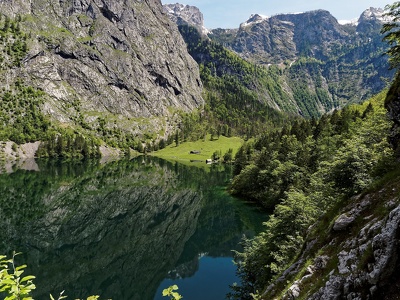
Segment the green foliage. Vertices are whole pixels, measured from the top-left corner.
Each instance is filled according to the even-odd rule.
[[[77,132],[70,132],[66,130],[60,128],[56,131],[50,132],[48,138],[40,144],[39,148],[36,153],[36,156],[42,158],[54,157],[63,158],[95,158],[101,156],[99,149],[99,143],[98,139],[91,137],[93,136],[80,134]]]
[[[59,295],[57,299],[58,300],[64,299],[68,297],[63,295],[64,293],[64,291],[62,291]],[[50,294],[50,298],[51,300],[55,300],[55,299],[52,294]]]
[[[399,111],[398,113],[399,107],[400,98],[399,100],[400,90],[400,73],[398,73],[388,92],[387,96],[385,100],[385,106],[388,110],[390,116],[393,121],[393,125],[389,136],[389,140],[395,151],[397,156],[400,157],[400,137],[399,116]]]
[[[284,134],[285,126],[281,132],[275,131],[265,134],[252,145],[246,145],[242,151],[239,150],[238,154],[235,158],[235,174],[237,174],[232,183],[232,193],[251,198],[268,208],[273,208],[290,188],[294,186],[302,186],[307,184],[307,177],[306,175],[311,164],[311,142],[309,138],[303,141],[299,141],[301,132],[298,132],[299,136],[287,134]],[[303,124],[310,122],[305,120]],[[306,125],[302,126],[306,129]]]
[[[247,198],[251,198],[274,211],[266,225],[265,231],[255,239],[244,241],[244,253],[236,253],[239,266],[239,273],[245,285],[234,287],[236,298],[251,299],[248,295],[264,288],[266,284],[288,267],[302,248],[307,230],[317,219],[341,200],[360,192],[391,169],[393,153],[386,139],[390,126],[383,104],[386,93],[382,93],[363,106],[355,106],[323,116],[320,120],[294,120],[290,125],[279,130],[266,133],[252,144],[245,145],[236,155],[235,164],[236,175],[232,183],[232,192]]]
[[[79,133],[77,130],[73,131],[58,126],[53,122],[51,122],[49,117],[42,112],[42,108],[46,94],[44,92],[24,84],[19,79],[7,89],[3,88],[0,92],[0,140],[6,141],[9,140],[19,144],[38,141],[42,141],[41,145],[37,153],[38,157],[61,157],[65,158],[74,157],[78,158],[99,157],[99,140],[88,134]],[[16,151],[16,145],[13,143],[13,150]]]
[[[44,93],[41,91],[25,85],[18,79],[8,90],[4,89],[0,91],[0,95],[1,99],[0,104],[0,140],[10,140],[19,144],[27,142],[31,142],[44,139],[47,137],[47,132],[50,126],[50,121],[41,111],[41,107],[44,102]]]
[[[22,277],[24,270],[27,266],[26,265],[16,266],[15,261],[15,257],[21,253],[13,253],[12,259],[7,259],[7,257],[3,255],[0,255],[0,293],[6,293],[7,295],[3,300],[33,300],[31,293],[36,287],[31,280],[35,279],[35,276],[30,275]],[[63,295],[64,291],[62,291],[58,297],[57,300],[65,299],[68,296]],[[94,300],[99,299],[99,296],[90,296],[85,300]],[[55,300],[55,299],[50,293],[50,299]],[[173,299],[182,299],[180,298],[170,298]]]
[[[177,285],[173,285],[163,290],[162,294],[164,297],[168,297],[172,300],[179,300],[183,298],[178,292],[174,292],[179,289]]]
[[[12,19],[7,16],[4,19],[2,26],[0,21],[0,43],[1,41],[0,50],[0,70],[3,70],[14,67],[20,67],[23,59],[24,59],[28,50],[27,43],[28,36],[21,31],[21,17],[19,17]]]
[[[270,98],[283,106],[288,103],[289,97],[280,83],[279,74],[280,70],[276,67],[266,68],[252,64],[242,59],[219,44],[202,38],[197,29],[189,26],[179,26],[179,30],[187,43],[189,52],[199,65],[201,78],[205,88],[203,96],[206,102],[205,112],[184,119],[182,128],[186,138],[198,139],[208,133],[227,136],[240,135],[249,137],[256,135],[268,127],[283,123],[285,116],[269,106]],[[190,137],[195,132],[196,136]]]
[[[8,260],[6,256],[0,256],[0,292],[6,293],[8,295],[3,299],[8,300],[29,300],[33,299],[30,295],[31,291],[36,288],[32,281],[35,277],[30,275],[22,277],[24,270],[27,266],[26,265],[16,266],[15,263],[15,256],[19,254],[14,252],[12,258]]]
[[[233,158],[233,149],[231,148],[229,148],[227,152],[223,155],[223,161],[224,163],[228,163],[232,162]]]
[[[79,118],[74,121],[79,124],[88,132],[100,139],[110,146],[122,149],[134,149],[142,153],[145,149],[150,148],[158,147],[153,137],[144,133],[143,141],[141,140],[135,135],[131,133],[124,130],[117,126],[117,118],[113,115],[106,116],[102,115],[97,118],[97,124],[93,124],[94,129],[90,127],[84,120],[84,116],[81,111],[79,103],[76,103],[77,107],[79,110]],[[147,147],[144,148],[144,145],[147,141],[148,143]],[[166,142],[164,139],[164,148]]]
[[[385,34],[384,40],[387,41],[390,47],[386,53],[389,55],[389,60],[392,68],[397,69],[397,74],[395,79],[390,88],[385,102],[385,106],[388,110],[391,118],[394,122],[389,136],[389,140],[394,149],[397,156],[400,156],[400,140],[399,117],[399,105],[400,83],[400,75],[399,71],[400,65],[400,1],[396,1],[391,5],[386,6],[387,13],[385,14],[390,18],[390,22],[384,24],[382,28],[381,32]]]
[[[175,142],[177,148],[179,145],[179,131],[177,130],[175,134]]]
[[[221,151],[216,150],[216,152],[215,150],[211,157],[213,161],[219,161],[221,156]]]
[[[383,25],[381,33],[385,34],[383,39],[389,43],[390,49],[386,52],[389,56],[389,60],[391,67],[396,69],[400,67],[400,1],[397,1],[392,4],[385,7],[386,11],[386,16],[390,17],[391,20]]]

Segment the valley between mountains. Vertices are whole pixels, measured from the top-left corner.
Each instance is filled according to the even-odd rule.
[[[319,10],[268,17],[255,14],[233,29],[205,29],[202,12],[196,7],[182,4],[163,4],[158,0],[38,0],[22,1],[0,0],[0,167],[4,181],[4,197],[0,199],[0,214],[4,220],[0,225],[12,241],[24,217],[16,218],[9,207],[21,207],[9,181],[17,166],[30,165],[31,172],[39,172],[38,164],[26,162],[33,158],[51,167],[51,162],[79,162],[89,165],[92,160],[119,172],[128,167],[131,157],[143,157],[143,165],[149,156],[167,158],[171,179],[180,168],[177,160],[187,165],[201,162],[201,171],[226,166],[232,168],[231,177],[225,181],[224,192],[262,208],[268,218],[260,234],[242,239],[243,249],[234,253],[239,283],[231,287],[228,299],[397,299],[400,291],[400,128],[400,1],[383,8],[368,8],[353,22],[340,22],[327,10]],[[196,208],[195,219],[199,218],[198,194],[184,190],[186,196],[177,199],[171,194],[174,205],[154,217],[147,215],[144,219],[159,225],[171,215],[192,201]],[[173,190],[161,173],[167,170],[160,161],[157,176],[164,180],[164,192]],[[44,212],[52,197],[46,193],[37,215],[50,216]],[[187,241],[196,230],[194,225],[181,237],[178,231],[171,235]],[[116,213],[101,225],[129,214],[113,207]],[[39,219],[43,223],[64,222],[54,211],[54,219]],[[94,200],[94,184],[84,187]],[[0,289],[11,284],[0,276]],[[73,196],[65,192],[72,202],[68,204],[72,212],[74,208]],[[84,224],[85,216],[76,213],[75,218]],[[98,229],[94,223],[89,226],[95,234]],[[180,299],[178,294],[170,294],[171,299]],[[139,193],[126,185],[132,195]],[[143,175],[156,190],[156,184]],[[159,196],[160,205],[168,206]],[[55,190],[65,190],[61,183]],[[86,211],[96,219],[96,212]],[[113,204],[103,200],[104,207]],[[205,167],[205,159],[213,165]],[[135,166],[128,174],[136,174]],[[144,196],[150,192],[142,187]],[[9,286],[10,294],[17,292]]]

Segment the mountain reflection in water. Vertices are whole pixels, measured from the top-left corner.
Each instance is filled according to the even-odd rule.
[[[223,189],[232,174],[227,166],[213,166],[208,169],[187,166],[154,158],[139,157],[131,160],[122,160],[102,165],[95,161],[70,162],[50,161],[37,161],[40,171],[18,170],[10,174],[0,174],[0,229],[1,235],[0,254],[9,254],[14,250],[24,253],[17,258],[17,264],[27,263],[28,268],[25,274],[34,274],[37,288],[34,293],[34,299],[48,299],[49,292],[56,296],[63,290],[69,299],[83,298],[89,295],[101,295],[101,299],[128,300],[146,300],[159,299],[161,287],[169,282],[178,283],[188,299],[203,282],[194,275],[213,272],[213,265],[225,275],[219,274],[215,284],[215,293],[219,295],[229,291],[228,283],[222,283],[221,276],[234,279],[235,266],[219,267],[223,261],[231,261],[232,249],[238,249],[242,234],[251,235],[261,230],[261,225],[266,217],[256,207],[245,204],[229,196]],[[221,299],[212,291],[207,292],[207,299]],[[207,262],[208,267],[202,267],[202,261]]]

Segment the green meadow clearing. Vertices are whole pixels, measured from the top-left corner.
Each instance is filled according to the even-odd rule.
[[[209,134],[204,141],[204,139],[193,142],[184,142],[178,145],[178,146],[174,143],[161,150],[150,153],[148,154],[168,160],[172,160],[179,161],[185,163],[196,163],[200,162],[205,164],[206,160],[211,158],[214,152],[219,151],[221,158],[229,149],[233,149],[233,157],[244,141],[238,137],[232,137],[228,138],[221,135],[218,139],[211,140]],[[191,154],[190,151],[198,151],[199,153],[195,154]]]

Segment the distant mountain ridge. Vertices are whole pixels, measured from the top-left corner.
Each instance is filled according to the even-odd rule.
[[[388,71],[389,67],[388,60],[384,54],[387,48],[387,44],[383,42],[380,30],[382,25],[387,19],[384,14],[384,10],[379,8],[369,8],[360,15],[357,22],[342,24],[326,10],[317,10],[308,12],[291,14],[279,14],[271,17],[267,17],[256,14],[252,16],[237,29],[212,29],[206,36],[214,42],[222,45],[247,61],[260,65],[269,66],[277,66],[280,70],[280,88],[289,100],[285,107],[279,104],[273,106],[283,111],[287,111],[305,116],[315,116],[342,107],[348,103],[360,102],[381,91],[393,77],[394,71]],[[206,65],[213,62],[208,62],[203,59],[211,56],[191,51],[197,62]],[[191,18],[186,18],[184,24],[192,26]],[[173,20],[171,8],[169,14]],[[274,98],[271,94],[268,98]]]
[[[280,63],[287,59],[295,59],[300,56],[311,56],[318,59],[322,58],[325,59],[330,55],[327,53],[335,45],[351,44],[360,39],[359,35],[363,37],[369,36],[374,37],[379,34],[380,27],[388,19],[384,15],[384,10],[379,8],[369,8],[363,12],[356,23],[351,24],[341,25],[335,17],[325,10],[318,10],[301,13],[289,14],[280,14],[270,17],[261,16],[257,14],[253,15],[245,22],[241,23],[239,28],[227,31],[219,29],[211,30],[209,36],[216,41],[222,40],[225,46],[239,54],[241,57],[255,61],[259,63]],[[224,32],[228,32],[230,39],[225,36]]]
[[[173,21],[178,25],[184,25],[188,24],[195,27],[203,34],[208,35],[209,31],[204,25],[204,20],[203,15],[197,7],[193,6],[176,3],[177,4],[167,4],[163,5],[164,11],[168,14],[172,21]]]

